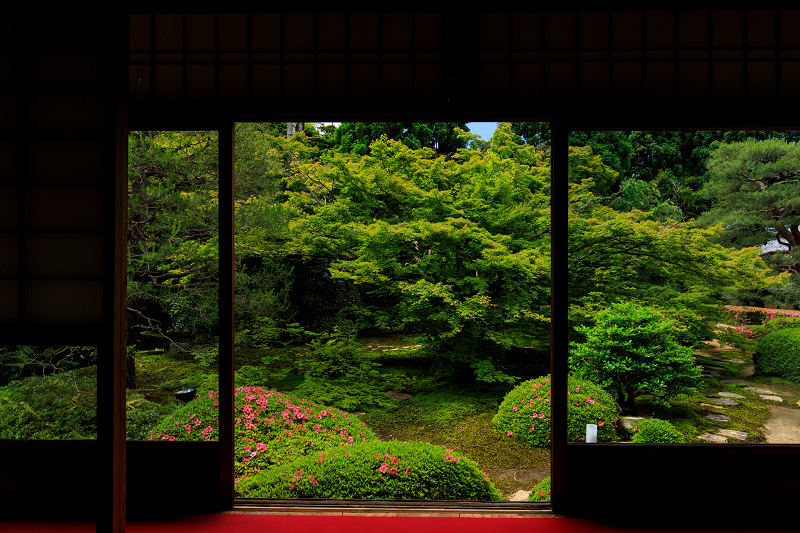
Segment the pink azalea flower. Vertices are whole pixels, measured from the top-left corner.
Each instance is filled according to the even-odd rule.
[[[380,472],[385,473],[389,467],[387,463],[382,463],[382,464],[379,468]]]
[[[507,436],[513,436],[513,432],[512,430],[508,430],[507,432]]]
[[[390,474],[397,474],[397,469],[395,467],[391,467],[390,470]]]

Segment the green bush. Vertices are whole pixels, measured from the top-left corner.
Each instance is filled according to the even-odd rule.
[[[502,433],[534,447],[546,447],[550,445],[551,434],[550,407],[551,384],[549,375],[521,383],[507,394],[492,421],[495,428]],[[618,440],[618,411],[611,396],[596,385],[570,376],[568,380],[568,440],[574,442],[585,441],[586,424],[596,424],[598,428],[598,442],[607,442]]]
[[[631,303],[617,303],[598,313],[595,327],[578,326],[577,330],[586,335],[586,343],[571,343],[569,360],[570,368],[577,375],[593,382],[613,392],[622,409],[634,409],[636,397],[648,394],[654,396],[655,401],[666,405],[666,398],[679,394],[695,392],[701,376],[700,369],[695,363],[692,349],[677,342],[678,328],[674,322],[666,318],[655,309]]]
[[[764,336],[758,344],[753,356],[755,372],[760,374],[781,376],[794,382],[800,382],[800,329],[792,328],[775,331]]]
[[[549,501],[551,498],[551,477],[549,476],[540,481],[538,484],[533,487],[529,496],[529,501]]]
[[[685,440],[682,434],[668,421],[655,418],[651,418],[640,421],[637,425],[637,429],[631,441],[635,443],[684,443]]]
[[[250,475],[240,481],[237,487],[240,497],[257,498],[327,498],[457,500],[498,501],[502,499],[501,495],[474,462],[439,446],[421,442],[378,441],[362,443],[351,447],[343,446],[321,451],[289,463]]]
[[[97,432],[97,392],[95,366],[78,370],[45,376],[34,376],[11,382],[7,386],[0,388],[0,439],[95,439]]]
[[[777,331],[785,329],[800,329],[800,316],[795,316],[786,314],[767,321],[764,324],[763,328],[764,334],[768,334]]]
[[[271,466],[290,462],[300,457],[334,446],[345,446],[376,439],[374,433],[355,417],[337,409],[322,406],[278,392],[257,387],[238,387],[234,395],[235,413],[234,417],[235,474],[238,479]],[[150,434],[150,440],[216,440],[218,436],[218,392],[213,391],[198,397],[162,421]]]
[[[126,403],[126,437],[130,440],[144,440],[148,439],[151,429],[173,412],[183,406],[176,399],[166,404],[159,403],[151,401],[138,392],[133,390],[127,390]]]

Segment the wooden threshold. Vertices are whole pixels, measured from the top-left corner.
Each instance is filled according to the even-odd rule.
[[[280,500],[236,499],[233,507],[227,514],[299,515],[340,516],[433,517],[511,518],[552,518],[557,516],[553,511],[549,502],[466,502],[432,501],[364,500]]]

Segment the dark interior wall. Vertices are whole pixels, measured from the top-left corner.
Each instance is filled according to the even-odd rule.
[[[524,11],[516,4],[492,4],[492,12],[467,11],[458,2],[420,4],[404,13],[379,12],[372,6],[350,4],[306,6],[285,12],[259,13],[260,2],[225,3],[223,14],[201,3],[134,2],[130,12],[98,11],[96,2],[62,2],[30,7],[4,7],[0,19],[0,326],[1,343],[83,343],[101,346],[99,419],[102,431],[96,443],[0,443],[0,512],[6,514],[26,502],[36,510],[34,479],[47,479],[50,495],[62,495],[56,512],[92,510],[110,530],[125,520],[125,449],[119,433],[124,415],[124,355],[125,107],[119,99],[118,68],[125,70],[132,129],[216,128],[235,119],[372,120],[458,118],[464,120],[551,119],[558,128],[788,127],[797,125],[795,100],[800,92],[800,11],[760,7],[756,10],[673,8],[644,10]],[[701,482],[682,485],[668,480],[716,479],[731,487],[741,478],[732,472],[798,472],[798,448],[786,445],[765,450],[740,447],[568,447],[557,435],[555,455],[565,474],[557,491],[559,512],[594,513],[631,504],[671,510],[687,494],[693,499],[709,498]],[[164,504],[171,486],[191,470],[190,484],[213,491],[219,470],[218,449],[151,447],[145,443],[129,446],[127,487],[131,512]],[[791,479],[747,494],[750,508],[760,513],[777,507],[798,489]],[[207,500],[175,497],[172,510],[191,510],[219,504],[216,493]],[[565,343],[556,335],[555,370],[562,369]],[[652,473],[644,487],[631,481],[629,470]],[[68,453],[57,470],[40,455]],[[64,243],[70,242],[70,261],[40,260],[65,255]],[[565,258],[556,259],[557,268],[566,269]]]

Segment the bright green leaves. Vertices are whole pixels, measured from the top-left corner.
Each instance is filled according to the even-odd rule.
[[[663,399],[678,394],[692,392],[698,384],[700,368],[695,366],[692,349],[681,345],[676,340],[678,331],[673,322],[665,318],[652,308],[640,306],[633,303],[619,303],[611,306],[597,315],[595,327],[578,326],[578,331],[585,335],[587,341],[577,344],[573,342],[570,352],[570,367],[573,372],[615,392],[620,405],[625,408],[632,408],[636,397],[647,393]]]

